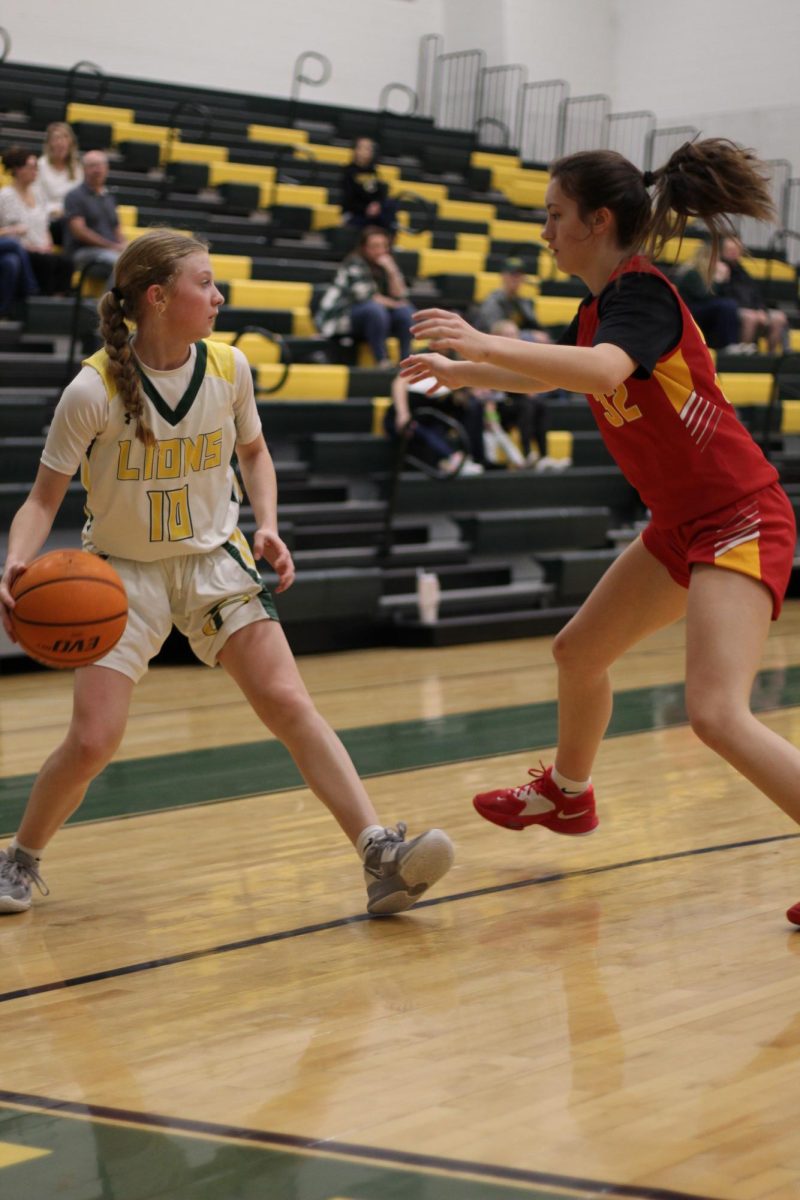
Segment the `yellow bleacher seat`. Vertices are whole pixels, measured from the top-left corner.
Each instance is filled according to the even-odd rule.
[[[309,158],[321,162],[345,165],[352,161],[352,147],[326,146],[315,143],[307,142],[298,147],[299,151],[295,157],[301,162]]]
[[[276,186],[274,203],[279,205],[308,207],[312,208],[328,204],[328,191],[326,187],[300,185],[281,183]]]
[[[735,406],[740,405],[766,405],[769,401],[773,387],[773,375],[766,372],[722,372],[718,377],[720,385],[729,402]]]
[[[80,121],[92,122],[100,124],[114,124],[118,122],[134,122],[135,118],[134,109],[77,102],[71,102],[67,107],[65,120],[69,123]]]
[[[498,185],[500,190],[505,194],[512,203],[521,207],[534,208],[544,208],[545,202],[545,195],[549,180],[545,173],[542,179],[527,177],[521,172],[516,178],[510,178],[507,182]]]
[[[782,403],[781,432],[785,434],[800,434],[800,400],[784,400]]]
[[[169,148],[165,146],[162,151],[162,162],[195,162],[211,164],[215,162],[226,162],[228,158],[228,148],[220,145],[208,145],[173,141]]]
[[[399,249],[415,251],[419,251],[430,247],[433,235],[431,230],[424,230],[414,233],[409,230],[401,228],[399,229],[395,239],[395,246]],[[399,214],[403,216],[407,214]]]
[[[499,154],[487,151],[473,151],[470,158],[470,163],[473,167],[484,168],[519,168],[521,161],[519,156]]]
[[[493,204],[478,202],[452,200],[448,199],[439,201],[438,206],[438,216],[444,219],[459,220],[490,223],[496,218],[496,208]]]
[[[170,132],[169,127],[144,124],[139,124],[132,121],[121,120],[113,122],[113,131],[112,136],[114,144],[125,141],[135,141],[161,144],[167,140]]]
[[[316,231],[325,229],[339,227],[342,223],[342,210],[339,205],[329,204],[315,205],[312,210],[312,229]]]
[[[791,329],[789,332],[789,347],[792,352],[796,353],[800,353],[800,329]]]
[[[279,344],[255,333],[245,333],[238,339],[237,346],[244,354],[251,366],[258,366],[266,364],[274,364],[279,362],[281,353]],[[225,342],[231,344],[236,336],[235,332],[231,331],[212,332],[212,340]]]
[[[498,289],[501,285],[501,273],[481,271],[475,275],[475,287],[473,297],[474,303],[481,303],[492,292]],[[529,276],[522,284],[520,288],[520,295],[532,299],[537,299],[539,292],[538,283]]]
[[[474,251],[442,250],[427,248],[420,251],[419,258],[418,275],[423,278],[438,274],[463,274],[474,275],[484,267],[484,254]]]
[[[694,257],[700,247],[704,244],[702,239],[687,237],[681,241],[674,239],[667,243],[661,256],[658,261],[668,266],[677,263],[684,263]]]
[[[361,341],[358,345],[356,355],[356,365],[360,367],[373,367],[377,365],[375,358],[368,343]],[[396,364],[399,362],[399,342],[397,338],[389,336],[386,340],[387,353],[390,360]]]
[[[401,169],[398,165],[379,164],[377,168],[377,173],[379,178],[387,182],[401,178]]]
[[[372,427],[371,431],[373,436],[385,436],[384,421],[386,413],[392,402],[391,397],[373,397],[372,414]]]
[[[252,259],[248,256],[241,255],[211,254],[210,259],[212,270],[217,281],[249,280],[252,272]]]
[[[392,196],[400,196],[403,192],[418,196],[425,200],[436,203],[447,200],[447,188],[443,184],[412,181],[405,181],[401,179],[389,180],[389,191]]]
[[[236,307],[246,307],[284,310],[310,306],[312,294],[312,284],[307,282],[297,282],[235,279],[231,282],[229,294],[229,305]]]
[[[543,245],[541,238],[542,225],[533,223],[512,221],[499,219],[492,222],[489,232],[490,236],[493,240],[515,241],[524,242],[539,247]]]
[[[489,253],[490,247],[490,240],[487,234],[463,233],[456,234],[457,251],[462,252],[473,252],[482,254],[484,257]]]
[[[136,206],[122,204],[117,206],[117,213],[119,222],[121,226],[136,226],[138,219],[138,209]]]
[[[797,277],[797,269],[792,265],[781,260],[747,257],[742,257],[741,265],[751,277],[758,279],[768,279],[784,281],[795,281]]]
[[[297,364],[292,367],[282,388],[270,396],[271,399],[288,399],[344,401],[347,397],[349,378],[348,368],[340,365],[323,365]],[[280,377],[283,367],[277,364],[273,365],[259,365],[256,370],[257,386],[263,388],[271,387]]]
[[[297,144],[308,142],[309,138],[308,131],[300,129],[268,126],[259,124],[250,124],[248,128],[248,139],[255,141],[264,141],[274,143]]]
[[[555,325],[566,325],[570,323],[575,315],[580,301],[580,297],[541,295],[536,298],[536,315],[539,322],[544,326]]]
[[[209,182],[212,187],[228,182],[271,186],[275,178],[275,167],[271,166],[239,163],[231,163],[227,161],[215,161],[210,164]]]
[[[297,307],[291,309],[293,317],[292,333],[298,336],[311,336],[316,335],[317,331],[309,307]]]

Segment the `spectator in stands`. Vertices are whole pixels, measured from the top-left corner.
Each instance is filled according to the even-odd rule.
[[[402,358],[410,352],[412,307],[408,304],[406,282],[391,252],[389,238],[384,229],[368,226],[361,233],[358,246],[342,263],[333,281],[324,294],[315,316],[317,327],[322,335],[331,338],[349,336],[369,344],[376,362],[381,367],[391,366],[385,339],[391,335],[399,339]]]
[[[64,242],[65,252],[71,256],[76,267],[80,270],[89,262],[105,265],[110,279],[115,264],[126,244],[120,228],[115,202],[105,186],[108,175],[108,158],[102,150],[90,150],[83,155],[84,181],[65,195],[64,206],[65,227]]]
[[[28,296],[38,294],[38,284],[31,265],[28,253],[17,238],[0,235],[0,319],[8,316],[15,302],[22,301]]]
[[[542,343],[551,343],[551,336],[539,326],[532,300],[521,294],[521,288],[526,279],[525,265],[522,259],[514,257],[505,260],[501,274],[501,286],[487,296],[478,309],[475,319],[476,327],[487,333],[500,321],[512,321],[526,340]]]
[[[741,329],[741,342],[755,348],[759,337],[767,336],[768,348],[771,353],[777,353],[788,349],[789,328],[786,314],[780,309],[768,308],[760,285],[751,277],[741,262],[745,247],[737,237],[723,238],[721,250],[721,260],[729,269],[729,279],[718,286],[719,294],[733,299],[738,306]]]
[[[83,181],[83,171],[79,157],[77,139],[71,126],[64,122],[54,122],[47,127],[42,155],[38,159],[39,172],[37,180],[37,187],[47,206],[53,240],[58,244],[63,244],[63,211],[66,194]]]
[[[419,381],[409,386],[399,373],[393,380],[391,389],[392,403],[387,410],[384,422],[385,431],[393,440],[405,433],[410,434],[410,451],[418,457],[438,466],[441,471],[466,475],[482,474],[484,469],[483,407],[466,388],[452,394],[447,387],[436,387],[433,379]],[[433,409],[458,422],[463,427],[470,449],[469,455],[463,448],[455,448],[447,436],[448,425],[427,414],[417,415],[419,409]]]
[[[12,177],[12,183],[0,189],[0,236],[15,237],[26,251],[40,291],[47,295],[64,294],[69,289],[72,267],[70,260],[55,252],[50,232],[47,207],[36,188],[38,165],[36,155],[19,146],[11,146],[3,153],[2,162]]]
[[[546,467],[546,407],[543,397],[536,394],[511,393],[481,388],[473,390],[473,395],[483,404],[484,412],[485,439],[488,444],[486,457],[493,458],[489,447],[494,446],[504,454],[509,466],[514,467],[536,466],[542,463]],[[511,320],[506,319],[496,322],[489,331],[496,336],[520,339],[520,328]],[[519,448],[509,435],[504,438],[500,434],[510,435],[515,429],[519,435]]]
[[[348,225],[358,228],[368,225],[383,228],[393,234],[396,228],[396,203],[389,195],[388,184],[378,176],[375,143],[369,137],[360,137],[355,140],[352,160],[344,169],[342,180],[342,209]]]
[[[719,287],[730,280],[730,270],[726,263],[718,260],[711,269],[711,249],[709,243],[702,243],[689,261],[678,269],[674,280],[679,292],[701,329],[709,346],[714,349],[731,353],[747,353],[748,345],[740,343],[740,319],[737,303],[732,297],[719,295]]]

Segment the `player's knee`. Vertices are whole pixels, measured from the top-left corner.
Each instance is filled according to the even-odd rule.
[[[88,727],[74,729],[70,732],[68,740],[71,753],[81,773],[91,777],[98,774],[112,758],[120,743],[123,731],[114,727],[104,726]]]
[[[559,670],[564,671],[578,670],[584,673],[590,673],[594,668],[605,669],[605,662],[601,665],[595,663],[595,657],[590,646],[578,631],[568,625],[556,635],[552,644],[552,655]]]
[[[731,704],[729,697],[705,693],[694,693],[687,687],[686,698],[687,714],[692,730],[699,739],[712,750],[722,753],[737,738],[738,714],[736,707]]]

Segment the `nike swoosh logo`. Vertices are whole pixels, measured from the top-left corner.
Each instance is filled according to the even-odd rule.
[[[567,814],[569,813],[559,812],[558,815],[559,820],[573,820],[590,814],[590,810],[587,809],[581,812]]]

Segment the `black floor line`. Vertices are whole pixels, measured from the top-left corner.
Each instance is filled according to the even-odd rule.
[[[279,1133],[96,1105],[87,1104],[0,1090],[0,1103],[15,1107],[32,1108],[65,1115],[138,1125],[175,1133],[198,1134],[233,1142],[245,1142],[378,1162],[400,1167],[407,1167],[543,1186],[554,1186],[577,1195],[587,1194],[629,1198],[633,1200],[713,1200],[709,1197],[670,1189],[643,1187],[463,1160],[362,1146],[358,1144]]]
[[[93,973],[0,993],[0,1003],[85,985],[237,951],[348,926],[366,921],[378,920],[365,912],[350,916],[276,932],[142,962],[129,964]],[[781,835],[704,847],[561,872],[489,886],[420,901],[414,909],[429,908],[484,896],[557,882],[709,854],[725,852],[800,838],[799,833]]]

